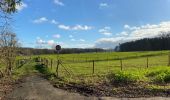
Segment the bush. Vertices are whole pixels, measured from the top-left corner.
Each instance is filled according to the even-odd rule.
[[[165,83],[165,79],[164,81],[166,74],[165,73],[161,73],[157,75],[153,78],[153,80],[154,82],[159,83]]]
[[[129,84],[137,82],[139,79],[139,75],[138,75],[134,73],[123,71],[119,71],[121,72],[113,73],[109,74],[107,78],[109,79],[112,84]]]
[[[161,73],[159,74],[153,78],[153,81],[157,83],[169,83],[170,81],[170,72],[169,74],[163,73]]]
[[[170,71],[166,69],[158,69],[151,71],[146,74],[147,77],[153,77],[158,75],[162,73],[170,73]]]
[[[152,71],[147,74],[146,76],[151,78],[152,81],[156,83],[169,83],[170,81],[170,70],[168,69],[158,69],[153,71]]]

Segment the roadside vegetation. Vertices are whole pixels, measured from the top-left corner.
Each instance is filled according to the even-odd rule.
[[[57,63],[58,65],[57,55],[49,55],[27,56],[20,56],[16,57],[15,67],[13,68],[12,75],[12,80],[19,80],[23,77],[29,75],[37,73],[42,73],[46,79],[48,79],[55,87],[67,90],[73,92],[78,92],[84,95],[91,96],[89,95],[100,96],[106,96],[129,97],[135,97],[158,96],[169,96],[170,84],[170,69],[168,65],[169,57],[169,51],[149,51],[147,52],[110,52],[94,53],[72,54],[62,54],[58,56],[58,57],[61,62],[58,67],[58,72],[57,69]],[[147,59],[149,59],[148,68],[147,66]],[[121,66],[121,59],[122,61],[122,69]],[[94,65],[92,64],[94,60]],[[0,67],[3,68],[3,66]],[[18,63],[19,60],[19,65]]]
[[[28,56],[18,56],[16,59],[16,65],[13,70],[11,75],[12,80],[18,80],[22,79],[22,77],[33,74],[42,73],[46,79],[48,79],[55,87],[67,90],[73,92],[78,92],[84,95],[91,96],[89,95],[98,96],[105,96],[128,97],[136,97],[159,96],[169,96],[170,84],[170,69],[168,65],[168,59],[169,51],[152,51],[148,52],[117,52],[95,53],[71,54],[61,54],[59,57],[62,62],[59,66],[58,75],[56,70],[57,66],[57,55],[43,55],[27,57]],[[146,61],[149,56],[149,67],[146,66],[147,61]],[[123,61],[123,68],[121,69],[120,59]],[[43,62],[44,59],[48,59],[48,65],[47,62]],[[94,66],[94,74],[93,71],[93,62],[91,61],[95,61]],[[17,65],[18,60],[21,62]],[[114,56],[118,54],[120,56]],[[52,66],[51,64],[50,60],[52,62]]]
[[[40,72],[46,75],[46,78],[50,80],[55,87],[65,89],[70,91],[77,92],[81,93],[85,95],[106,96],[130,97],[156,96],[169,96],[170,82],[170,69],[168,65],[168,57],[169,51],[160,51],[156,52],[122,52],[98,53],[76,54],[68,54],[60,55],[63,66],[59,66],[59,70],[58,77],[56,72],[57,64],[56,55],[39,55],[37,59],[41,58],[45,59],[54,59],[52,69],[49,63],[47,66],[44,62],[39,61],[36,69]],[[114,59],[116,54],[123,59],[123,70],[121,70],[120,65],[120,59]],[[92,74],[92,65],[91,60],[96,60],[95,65],[95,70]],[[149,67],[146,67],[146,57],[149,57]],[[89,57],[90,61],[86,61],[86,57]],[[113,59],[108,60],[107,57],[111,58],[112,57]],[[73,58],[78,59],[73,61]]]

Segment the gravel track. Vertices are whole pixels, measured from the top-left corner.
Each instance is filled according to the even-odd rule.
[[[51,83],[39,75],[35,74],[33,75],[31,75],[24,78],[22,83],[21,83],[15,87],[13,91],[9,94],[7,95],[5,100],[170,100],[170,98],[161,97],[143,98],[123,98],[105,97],[88,97],[81,95],[77,93],[71,93],[67,91],[53,87],[53,85],[49,84]]]

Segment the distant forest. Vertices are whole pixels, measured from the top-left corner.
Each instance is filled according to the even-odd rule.
[[[120,44],[118,44],[120,45],[115,47],[115,50],[111,49],[107,49],[106,51],[106,49],[96,48],[84,48],[86,49],[78,48],[64,48],[59,52],[62,54],[80,53],[84,53],[97,52],[105,52],[118,51],[122,52],[131,51],[151,51],[166,50],[170,50],[170,33],[166,34],[162,34],[153,38],[146,38],[138,40],[128,42]],[[57,54],[57,51],[53,49],[43,49],[27,48],[20,48],[19,47],[18,54],[23,55],[32,55],[49,54]]]
[[[134,41],[123,43],[116,47],[115,50],[118,51],[123,51],[121,52],[128,51],[150,51],[165,50],[170,50],[170,33],[166,34],[162,34],[153,38],[146,38]]]
[[[19,48],[18,53],[18,54],[23,55],[33,55],[48,54],[57,54],[57,51],[54,49],[42,49],[28,48]],[[61,49],[60,53],[63,54],[79,53],[83,53],[98,52],[105,52],[105,50],[104,49],[96,48],[88,48],[84,49],[80,48],[65,48]]]

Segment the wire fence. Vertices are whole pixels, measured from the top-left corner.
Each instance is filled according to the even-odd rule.
[[[63,76],[65,75],[70,76],[85,75],[104,74],[108,73],[109,72],[124,70],[140,70],[150,68],[157,66],[170,66],[170,54],[160,54],[162,55],[150,56],[132,57],[128,57],[128,56],[123,58],[117,57],[113,57],[113,59],[110,57],[102,59],[103,58],[83,58],[85,59],[79,58],[74,58],[70,60],[61,58],[59,60],[53,59],[44,58],[38,57],[36,59],[47,67],[52,71],[58,75],[56,76]]]

